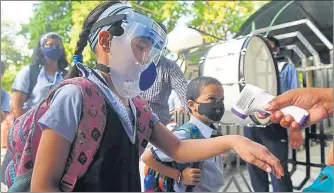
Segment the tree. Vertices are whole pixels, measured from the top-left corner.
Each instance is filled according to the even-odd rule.
[[[170,32],[175,26],[179,18],[188,13],[187,5],[187,1],[129,1],[130,4],[137,10],[146,15],[150,17],[154,20],[158,22],[161,22],[165,24],[167,28],[167,31]]]
[[[168,30],[171,31],[174,27],[178,18],[185,12],[183,5],[186,2],[168,1],[129,1],[128,3],[132,5],[134,9],[135,9],[144,14],[150,17],[156,21],[165,23]],[[72,29],[70,33],[71,45],[70,43],[69,49],[71,53],[75,53],[74,52],[76,45],[77,40],[78,42],[80,32],[82,31],[82,25],[85,18],[97,5],[101,3],[101,1],[71,1],[72,13]],[[94,55],[90,49],[88,45],[83,52],[83,57],[84,63],[90,66],[95,66],[95,61]],[[163,10],[163,12],[160,11]]]
[[[11,86],[14,80],[15,76],[16,73],[20,70],[23,65],[29,62],[29,56],[25,55],[25,53],[19,48],[17,48],[15,43],[16,37],[15,24],[13,21],[7,20],[1,20],[1,59],[4,63],[7,69],[1,81],[1,84],[4,88],[5,89],[9,91],[11,90]]]
[[[223,40],[226,40],[228,33],[234,33],[238,31],[241,26],[259,7],[258,5],[262,5],[267,2],[245,1],[195,1],[192,5],[191,14],[193,18],[188,24],[206,33],[211,34]],[[204,35],[205,42],[209,42],[216,41],[216,39],[206,35]]]
[[[70,39],[69,34],[71,30],[72,26],[72,20],[71,13],[72,15],[71,1],[41,1],[33,5],[33,13],[34,13],[30,19],[30,23],[22,25],[22,29],[20,33],[24,35],[29,41],[28,48],[35,48],[41,35],[48,32],[55,32],[59,34],[62,38],[65,50],[67,51],[67,59],[71,61],[72,55],[68,51],[70,44]]]

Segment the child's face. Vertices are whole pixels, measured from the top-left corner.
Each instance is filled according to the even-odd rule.
[[[224,101],[224,91],[222,86],[221,85],[209,84],[211,85],[204,86],[200,88],[201,92],[200,91],[200,95],[196,100],[196,101],[189,100],[188,103],[188,107],[192,110],[192,114],[198,119],[205,123],[211,123],[219,121],[224,112],[223,99]],[[214,109],[213,106],[207,106],[206,104],[209,104],[207,103],[216,104]],[[201,103],[203,103],[202,107],[203,107],[204,105],[208,107],[204,108],[201,108]],[[213,118],[209,119],[209,118],[211,114]],[[215,119],[220,119],[218,120],[213,120]]]

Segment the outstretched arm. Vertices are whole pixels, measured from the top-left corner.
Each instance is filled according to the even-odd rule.
[[[196,162],[210,158],[221,154],[228,150],[232,149],[236,151],[242,159],[259,167],[264,170],[268,172],[275,172],[275,175],[279,178],[284,175],[282,166],[277,158],[269,152],[267,148],[246,138],[242,136],[236,135],[230,135],[218,137],[210,139],[206,139],[180,140],[163,125],[159,122],[155,125],[153,135],[151,139],[151,143],[156,147],[162,151],[167,155],[172,158],[177,162],[182,163],[192,162]]]

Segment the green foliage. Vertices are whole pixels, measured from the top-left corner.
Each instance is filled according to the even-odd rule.
[[[29,60],[28,56],[23,55],[20,53],[20,49],[15,47],[16,33],[12,30],[15,29],[15,23],[9,20],[1,20],[1,60],[8,66],[15,66],[19,68],[27,62],[29,62]]]
[[[179,18],[189,14],[192,18],[189,25],[207,33],[225,39],[228,32],[237,32],[244,21],[262,5],[268,2],[263,1],[261,2],[247,1],[195,1],[192,3],[185,1],[128,1],[135,9],[157,21],[165,24],[169,33],[174,28]],[[42,34],[52,31],[60,34],[63,39],[64,46],[68,61],[72,63],[72,58],[82,27],[83,22],[88,13],[103,1],[41,1],[34,4],[33,9],[33,14],[28,24],[23,25],[19,34],[24,35],[29,42],[28,46],[30,49],[36,47],[39,38]],[[6,71],[3,82],[6,88],[10,88],[16,72],[23,66],[31,62],[30,56],[22,56],[19,50],[13,45],[17,34],[12,34],[9,29],[15,25],[9,21],[1,21],[1,36],[2,58],[8,64],[17,66]],[[88,46],[83,50],[84,63],[90,66],[95,65],[95,59],[94,55]],[[193,64],[198,62],[199,56],[194,55],[194,58],[189,58],[189,62]],[[206,42],[211,42],[215,40],[212,37],[204,36]],[[202,48],[194,53],[201,53]]]
[[[70,34],[71,43],[69,49],[72,56],[74,52],[76,47],[76,44],[79,39],[79,34],[80,34],[82,30],[82,26],[84,21],[87,16],[95,7],[101,3],[101,1],[73,1],[71,2],[72,12],[72,28]],[[93,67],[95,63],[95,57],[89,46],[86,46],[84,50],[83,51],[83,63],[89,66]]]
[[[229,32],[234,33],[238,31],[241,26],[248,18],[251,15],[256,11],[256,5],[265,3],[250,1],[195,1],[192,6],[191,13],[194,19],[189,22],[190,26],[192,26],[202,31],[224,40],[226,40],[227,34]],[[209,36],[203,36],[206,42],[216,41],[217,40]]]
[[[67,58],[70,62],[72,55],[68,51],[70,44],[70,39],[69,34],[72,27],[72,14],[71,1],[41,1],[33,5],[33,14],[31,18],[29,23],[22,25],[22,29],[20,33],[24,35],[29,41],[28,48],[34,48],[37,46],[40,36],[48,32],[55,32],[59,34],[62,38],[65,50],[67,55]]]
[[[187,6],[187,2],[185,1],[129,1],[134,8],[140,12],[150,17],[156,21],[158,22],[162,22],[166,25],[167,29],[168,33],[169,32],[174,28],[177,21],[180,17],[187,14],[188,13]]]

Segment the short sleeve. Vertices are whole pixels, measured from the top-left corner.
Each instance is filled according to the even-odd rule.
[[[154,125],[156,125],[159,120],[160,120],[156,114],[152,112],[152,120]]]
[[[80,88],[72,84],[68,84],[58,89],[52,99],[50,107],[45,113],[39,120],[39,122],[41,125],[42,129],[50,128],[66,139],[68,141],[72,143],[74,140],[78,126],[80,121],[82,101],[82,94]]]
[[[161,161],[166,162],[170,162],[174,161],[173,159],[169,157],[164,153],[155,147],[153,145],[153,154],[158,157]],[[191,137],[188,133],[183,130],[179,130],[181,131],[175,131],[173,132],[175,136],[181,140],[186,140],[191,139]]]
[[[9,113],[10,111],[10,96],[5,90],[1,90],[1,95],[2,93],[1,100],[1,110],[6,113]]]
[[[30,81],[29,72],[29,66],[24,66],[26,67],[23,67],[15,78],[15,79],[12,86],[12,90],[15,91],[20,91],[25,93],[28,94],[29,90]]]

